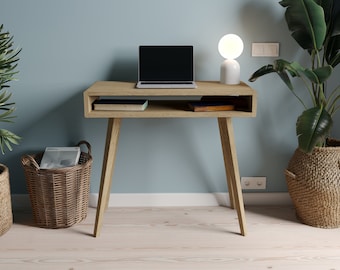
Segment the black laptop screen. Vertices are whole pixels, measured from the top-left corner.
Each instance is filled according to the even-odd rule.
[[[139,46],[139,81],[193,81],[194,77],[193,70],[193,46]]]

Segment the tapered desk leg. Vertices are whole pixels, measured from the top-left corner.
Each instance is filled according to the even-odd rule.
[[[231,204],[234,204],[234,207],[236,207],[241,233],[244,237],[246,234],[246,223],[244,206],[242,193],[240,179],[238,163],[233,131],[232,120],[231,118],[218,118],[218,122],[220,131],[221,140],[227,177],[228,187],[230,196]]]
[[[224,161],[225,167],[225,171],[227,178],[228,192],[229,194],[230,206],[233,210],[235,207],[235,200],[233,182],[230,180],[232,176],[230,174],[230,170],[227,169],[229,165],[229,161],[227,158],[229,154],[228,151],[228,138],[225,137],[227,126],[226,128],[225,118],[219,118],[218,120],[220,135],[221,142],[223,154]]]
[[[103,162],[101,180],[99,194],[94,231],[94,235],[95,237],[99,236],[102,225],[103,218],[104,212],[107,206],[110,194],[110,190],[115,161],[117,147],[118,143],[118,139],[120,130],[121,118],[108,118],[108,124],[106,138],[106,143],[105,145]]]

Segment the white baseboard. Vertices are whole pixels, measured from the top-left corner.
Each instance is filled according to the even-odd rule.
[[[228,193],[152,193],[148,194],[132,193],[110,193],[109,207],[161,207],[190,206],[230,206],[229,196]],[[243,193],[244,205],[291,205],[292,203],[288,193]],[[90,196],[90,206],[95,207],[97,206],[98,194],[91,193]]]
[[[110,194],[109,207],[165,207],[188,206],[230,206],[229,196],[228,193],[113,193]],[[267,205],[271,206],[282,205],[291,205],[292,203],[288,193],[243,193],[244,205]],[[25,209],[30,207],[29,194],[12,194],[12,204],[13,210],[18,210]],[[97,207],[98,194],[92,192],[89,197],[89,203],[90,207]]]

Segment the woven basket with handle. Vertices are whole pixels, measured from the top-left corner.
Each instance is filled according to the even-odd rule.
[[[286,173],[286,178],[289,192],[295,207],[299,219],[304,223],[315,227],[326,228],[336,228],[340,227],[340,147],[333,144],[332,147],[316,147],[311,154],[307,154],[297,149],[290,161]]]
[[[0,165],[0,236],[6,233],[11,227],[13,222],[13,218],[11,202],[10,186],[9,179],[9,172],[7,167],[1,164]]]
[[[37,226],[45,228],[62,228],[69,227],[84,220],[87,215],[91,168],[92,164],[91,147],[89,143],[85,141],[80,141],[78,147],[83,144],[87,146],[88,152],[81,152],[80,159],[76,166],[54,169],[40,169],[39,166],[43,153],[32,155],[24,155],[21,159],[26,181],[27,187],[30,197],[34,220]]]

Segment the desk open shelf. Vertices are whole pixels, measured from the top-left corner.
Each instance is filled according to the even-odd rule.
[[[229,194],[230,198],[231,208],[236,208],[241,232],[242,236],[246,234],[246,227],[243,200],[233,132],[232,117],[255,117],[257,100],[256,97],[256,92],[243,82],[237,85],[227,85],[216,82],[197,82],[198,88],[194,89],[135,89],[135,83],[130,82],[100,81],[95,83],[83,93],[84,101],[84,113],[86,118],[108,118],[108,123],[105,150],[103,161],[102,173],[94,232],[95,237],[99,235],[103,219],[104,211],[108,203],[116,153],[121,123],[121,119],[128,118],[217,118],[218,122],[224,159]],[[108,110],[104,111],[94,110],[92,105],[95,100],[102,97],[144,99],[149,99],[149,104],[145,111],[124,111]],[[197,100],[204,96],[226,98],[231,98],[238,102],[242,102],[242,107],[232,111],[224,111],[196,112],[190,111],[187,105],[188,101]]]
[[[198,88],[194,89],[135,89],[135,83],[123,82],[117,82],[101,81],[94,84],[84,92],[85,117],[94,118],[120,117],[125,118],[161,118],[172,117],[181,118],[224,117],[254,117],[256,114],[256,92],[244,83],[237,85],[224,85],[217,82],[197,82]],[[248,104],[244,110],[230,111],[200,112],[193,112],[188,109],[187,101],[198,100],[203,96],[228,97],[232,97],[236,100],[239,99]],[[149,105],[145,111],[97,111],[92,109],[92,103],[101,97],[124,98],[149,99]]]

